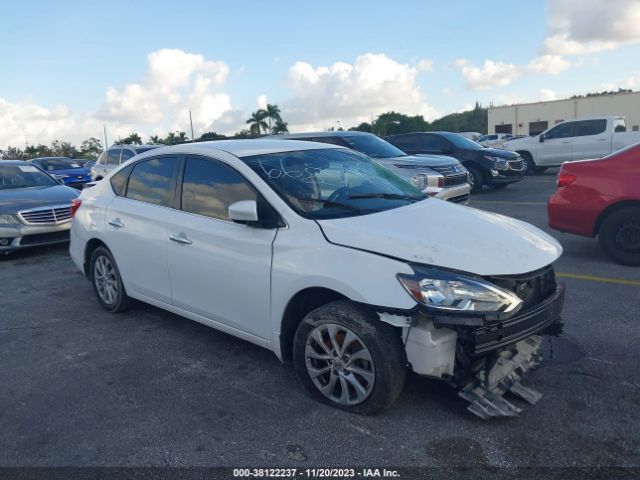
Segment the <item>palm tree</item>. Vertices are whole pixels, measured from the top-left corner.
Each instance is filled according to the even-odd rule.
[[[277,122],[282,120],[280,114],[281,112],[278,106],[273,104],[267,104],[265,109],[266,117],[268,120],[268,124],[269,130],[272,130],[272,121]]]
[[[157,135],[153,135],[149,137],[149,142],[153,144],[158,144],[163,143],[163,139]]]
[[[255,135],[260,135],[262,130],[267,131],[269,127],[265,121],[267,114],[266,110],[260,109],[252,113],[250,118],[245,123],[250,125],[250,132]]]
[[[176,134],[177,142],[180,143],[184,143],[188,140],[186,132],[182,131],[177,131]]]
[[[288,133],[288,123],[281,120],[277,120],[274,126],[271,131],[272,134],[281,134]]]

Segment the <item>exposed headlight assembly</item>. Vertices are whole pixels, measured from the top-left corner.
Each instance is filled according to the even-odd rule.
[[[5,215],[0,215],[0,225],[15,225],[20,223],[20,222],[16,216],[9,214],[3,214]]]
[[[478,277],[469,277],[453,272],[427,267],[414,267],[415,275],[398,274],[397,278],[411,296],[421,304],[442,312],[457,313],[464,313],[480,315],[487,314],[514,314],[522,307],[522,300],[514,293],[496,286]]]
[[[413,185],[421,190],[424,190],[428,185],[428,179],[427,175],[423,174],[416,174],[411,178],[411,182]]]

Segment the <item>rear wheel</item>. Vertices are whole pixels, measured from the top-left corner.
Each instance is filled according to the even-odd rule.
[[[99,302],[104,309],[111,313],[118,313],[130,308],[133,302],[131,298],[127,295],[117,266],[110,251],[105,247],[102,246],[95,249],[91,255],[90,266],[90,278],[94,291]]]
[[[480,169],[472,165],[465,165],[469,173],[469,183],[472,193],[477,193],[481,191],[484,184],[484,177]]]
[[[619,209],[609,214],[602,223],[599,233],[599,242],[603,250],[615,261],[620,264],[636,266],[640,264],[640,207],[633,206]]]
[[[305,317],[298,327],[294,340],[294,367],[298,380],[310,395],[320,402],[355,413],[370,415],[392,404],[401,393],[404,383],[406,372],[402,342],[399,333],[394,327],[380,321],[378,317],[365,308],[348,301],[343,300],[330,303],[315,310]]]

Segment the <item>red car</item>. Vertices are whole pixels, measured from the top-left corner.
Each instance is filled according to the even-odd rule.
[[[570,162],[562,165],[558,175],[558,190],[550,199],[548,204],[549,226],[556,230],[591,237],[598,237],[602,249],[617,262],[626,265],[640,265],[640,144],[636,144],[600,159]]]

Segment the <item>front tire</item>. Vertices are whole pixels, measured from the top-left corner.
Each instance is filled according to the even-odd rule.
[[[599,242],[605,253],[618,263],[625,265],[636,266],[640,265],[640,207],[631,206],[619,209],[609,214],[604,220],[600,228],[599,235]]]
[[[481,171],[476,167],[472,165],[465,165],[469,173],[469,182],[471,189],[471,193],[478,193],[482,191],[483,186],[485,182],[484,177]]]
[[[535,171],[536,167],[535,163],[533,159],[533,158],[529,152],[519,152],[521,157],[525,164],[525,175],[527,174],[531,174]]]
[[[90,264],[90,277],[94,292],[99,302],[104,309],[111,313],[118,313],[126,310],[131,307],[133,301],[126,293],[117,265],[110,251],[105,247],[102,246],[95,249],[91,255]]]
[[[294,368],[299,381],[311,397],[323,403],[351,412],[366,415],[371,415],[392,404],[401,393],[406,375],[404,350],[398,330],[388,324],[381,322],[376,315],[364,307],[349,301],[341,300],[327,304],[313,311],[302,320],[295,334],[293,348]]]

